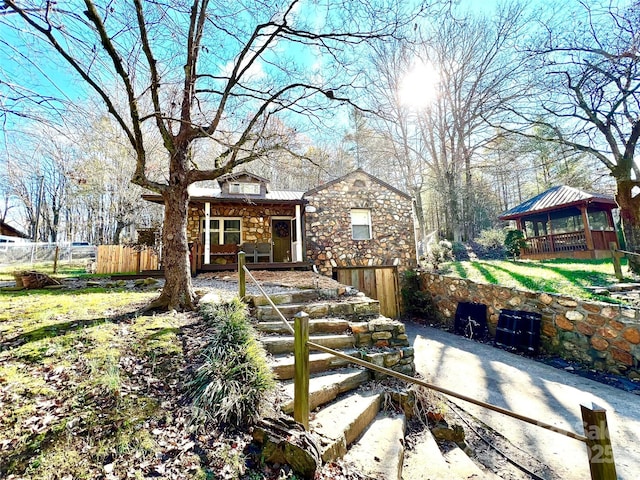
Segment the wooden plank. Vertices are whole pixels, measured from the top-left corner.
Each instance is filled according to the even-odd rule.
[[[398,298],[399,292],[397,288],[396,275],[396,269],[387,267],[388,268],[380,268],[376,269],[376,285],[378,293],[378,300],[380,303],[381,314],[390,318],[395,318],[399,317]]]
[[[592,403],[591,407],[580,405],[584,428],[591,475],[592,480],[613,480],[617,479],[616,469],[613,454],[605,409]]]
[[[378,269],[373,268],[369,268],[361,271],[362,279],[362,284],[363,286],[362,290],[368,296],[373,299],[378,299],[377,278],[377,273]]]
[[[137,250],[131,247],[116,245],[104,245],[98,246],[96,272],[105,274],[124,273],[147,270],[157,270],[159,263],[157,252],[152,248],[146,248],[142,250]]]
[[[294,420],[302,424],[307,432],[309,429],[309,415],[310,411],[309,396],[309,347],[308,343],[309,337],[309,315],[305,312],[300,312],[295,316],[294,325],[294,349],[295,365],[294,388]]]

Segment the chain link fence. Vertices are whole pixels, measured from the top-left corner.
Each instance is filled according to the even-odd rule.
[[[71,264],[84,263],[88,264],[95,261],[96,257],[96,247],[82,242],[48,243],[18,242],[12,243],[0,243],[0,267],[7,266],[13,266],[33,264],[38,263],[53,263],[57,256],[58,263],[67,263]]]

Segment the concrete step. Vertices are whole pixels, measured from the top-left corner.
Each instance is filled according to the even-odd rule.
[[[352,349],[355,345],[355,336],[351,335],[310,335],[310,341],[336,350]],[[266,350],[273,355],[293,352],[294,336],[263,336],[259,338]]]
[[[451,476],[446,478],[470,480],[493,480],[499,478],[492,472],[485,472],[461,449],[459,447],[455,446],[442,455],[448,464],[451,474]]]
[[[324,301],[308,303],[294,303],[278,305],[278,308],[285,318],[292,318],[298,313],[302,311],[306,312],[310,318],[318,318],[337,317],[348,318],[352,320],[358,320],[374,316],[378,316],[380,312],[378,301],[363,297],[345,297],[340,301],[333,302],[329,301]],[[260,321],[269,321],[280,320],[279,316],[270,305],[256,306],[255,313],[256,318]]]
[[[342,319],[322,318],[324,319],[313,319],[309,321],[309,330],[310,334],[319,333],[342,333],[349,330],[349,321]],[[266,321],[255,324],[257,330],[264,333],[276,333],[289,334],[289,330],[281,319],[278,321]],[[291,325],[293,328],[293,321],[291,321]]]
[[[343,461],[349,465],[353,465],[357,471],[372,478],[382,480],[401,480],[404,451],[405,416],[401,415],[392,416],[386,413],[379,413],[369,427],[346,454]]]
[[[335,356],[328,353],[311,352],[309,358],[309,363],[310,373],[316,373],[338,369],[349,365],[349,361]],[[271,358],[270,364],[274,374],[275,378],[284,380],[293,378],[295,370],[294,363],[294,357],[292,353]],[[357,350],[348,350],[343,352],[361,359],[361,353]]]
[[[426,480],[451,480],[460,478],[454,476],[438,445],[433,436],[428,428],[425,428],[416,442],[413,449],[407,451],[405,456],[402,474],[403,480],[412,480],[420,478]]]
[[[316,413],[310,422],[310,430],[319,438],[323,462],[329,462],[342,457],[346,454],[348,448],[370,424],[379,412],[381,400],[381,394],[368,392],[367,393],[351,392],[339,400],[330,404]]]
[[[354,390],[371,379],[370,373],[366,370],[351,368],[346,368],[333,372],[319,375],[315,375],[310,378],[309,391],[309,398],[310,410],[312,411],[319,406],[326,404],[334,400],[339,394]],[[282,408],[283,412],[288,413],[293,413],[294,384],[292,380],[284,382],[284,395],[287,400],[283,403]]]
[[[321,298],[321,291],[317,290],[301,290],[298,291],[274,294],[269,296],[272,302],[277,305],[313,302]],[[259,295],[252,295],[248,297],[248,301],[254,306],[261,306],[270,305],[266,297]],[[337,297],[339,292],[333,291],[326,296],[333,297]]]

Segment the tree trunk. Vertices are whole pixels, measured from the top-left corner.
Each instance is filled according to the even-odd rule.
[[[456,242],[460,242],[462,239],[462,232],[459,209],[458,194],[455,175],[450,172],[445,173],[446,179],[446,184],[448,211],[447,219],[445,219],[447,227],[447,238]]]
[[[618,180],[616,200],[620,208],[620,214],[626,245],[628,251],[640,253],[640,197],[636,196],[634,197],[632,192],[635,182],[627,180]],[[628,255],[629,267],[633,273],[640,274],[640,256],[632,255]]]
[[[112,241],[114,245],[118,245],[120,242],[120,237],[123,230],[126,225],[122,220],[116,220],[116,227],[114,232]]]
[[[473,204],[473,198],[472,179],[471,170],[470,155],[465,153],[465,179],[463,203],[463,223],[462,227],[463,233],[462,241],[469,241],[473,238],[474,228],[474,214],[472,206]]]
[[[187,237],[188,205],[189,197],[186,185],[175,185],[163,194],[165,209],[163,229],[163,263],[165,279],[165,284],[160,297],[150,304],[147,309],[165,308],[178,311],[193,310],[196,303],[196,297],[192,288]]]

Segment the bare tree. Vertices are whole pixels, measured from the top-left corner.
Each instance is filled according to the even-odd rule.
[[[524,61],[514,47],[523,33],[527,19],[524,8],[517,4],[509,4],[499,8],[493,16],[468,15],[465,19],[447,15],[425,26],[423,37],[413,49],[405,43],[381,48],[374,62],[382,77],[377,97],[384,107],[386,132],[395,140],[398,171],[402,171],[410,191],[419,192],[428,185],[438,192],[438,204],[444,213],[436,215],[447,236],[455,240],[470,239],[474,233],[474,194],[472,173],[480,151],[499,134],[489,123],[503,121],[505,105],[512,106],[526,95],[525,89],[516,86],[515,79],[524,72]],[[409,74],[417,62],[434,70],[440,78],[436,85],[423,85],[423,89],[435,89],[431,103],[413,106],[401,103],[398,95],[403,77]],[[425,218],[432,215],[421,213]]]
[[[636,148],[640,132],[640,25],[639,4],[636,0],[631,7],[619,9],[609,3],[605,5],[580,3],[580,9],[571,16],[571,23],[547,21],[544,25],[543,34],[536,47],[531,49],[532,58],[537,61],[540,92],[536,99],[540,101],[544,116],[540,120],[537,104],[528,111],[519,111],[520,116],[532,124],[543,128],[537,132],[525,134],[560,144],[598,159],[608,170],[615,180],[617,188],[616,199],[619,206],[627,248],[633,251],[640,251],[640,168],[636,160]],[[629,264],[635,272],[640,272],[640,261],[634,255]]]
[[[404,24],[414,20],[398,2],[331,0],[308,2],[293,0],[279,4],[260,1],[240,0],[235,2],[199,0],[171,4],[136,0],[127,5],[85,0],[85,11],[79,12],[59,2],[19,2],[4,0],[4,9],[16,14],[2,16],[6,27],[25,29],[49,44],[100,97],[127,137],[137,157],[132,182],[163,196],[165,210],[163,233],[165,285],[160,297],[149,308],[192,309],[196,300],[191,284],[186,233],[188,194],[187,187],[194,182],[214,179],[273,150],[284,148],[286,142],[271,125],[274,118],[293,118],[297,113],[319,122],[321,112],[333,102],[348,103],[356,100],[364,85],[353,68],[359,52],[369,41],[393,37]],[[152,179],[147,169],[147,148],[143,131],[151,123],[161,137],[168,156],[164,180]],[[199,168],[192,158],[193,144],[206,141],[214,143],[215,157],[210,168]],[[122,110],[113,100],[113,90],[126,92],[127,108]],[[148,98],[152,108],[146,111],[140,101]]]

